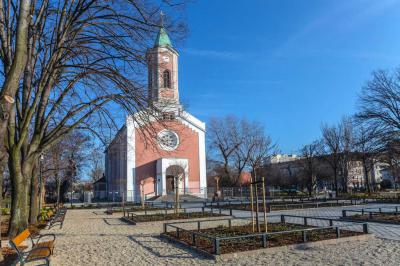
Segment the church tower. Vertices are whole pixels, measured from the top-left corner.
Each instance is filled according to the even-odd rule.
[[[205,123],[183,109],[180,103],[178,81],[178,53],[174,48],[165,28],[162,22],[163,16],[161,16],[161,24],[154,45],[146,52],[146,58],[148,69],[148,101],[149,107],[154,107],[163,123],[157,120],[141,120],[141,111],[136,114],[129,114],[126,118],[125,126],[119,131],[106,150],[106,161],[107,191],[105,195],[116,192],[120,195],[126,195],[126,201],[140,201],[143,193],[157,197],[163,197],[174,192],[177,185],[182,193],[207,198],[207,192],[205,134]],[[155,133],[153,145],[148,145],[147,133],[143,134],[149,126],[153,129]],[[180,178],[178,184],[174,184],[177,173]]]
[[[147,55],[146,55],[148,67],[148,87],[149,103],[163,109],[165,107],[177,109],[180,109],[179,99],[178,78],[178,52],[173,47],[165,28],[161,26],[153,47],[147,51]]]

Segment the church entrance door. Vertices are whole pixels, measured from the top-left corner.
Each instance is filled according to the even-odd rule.
[[[183,167],[182,167],[178,165],[170,165],[166,170],[166,193],[169,194],[175,193],[176,187],[177,184],[178,186],[179,194],[183,193],[184,189],[184,179],[185,173]],[[178,184],[175,183],[178,182]]]
[[[175,179],[174,176],[170,175],[167,175],[166,178],[166,190],[167,194],[171,194],[174,193],[175,188],[174,181],[175,183]]]

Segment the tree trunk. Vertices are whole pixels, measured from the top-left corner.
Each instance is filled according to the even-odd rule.
[[[21,163],[21,154],[18,149],[14,149],[9,155],[9,166],[10,176],[12,187],[12,198],[10,227],[9,228],[8,234],[10,237],[14,236],[27,228],[29,218],[30,196],[32,168],[33,166],[32,162],[32,158],[25,158],[23,166]]]
[[[56,175],[56,181],[57,197],[57,201],[56,205],[57,209],[59,207],[60,199],[60,190],[61,182],[60,177],[59,179],[57,172]]]
[[[3,178],[5,167],[3,166],[5,166],[3,162],[1,162],[0,169],[0,238],[1,238],[2,218],[2,209],[3,203],[2,205],[3,199]],[[1,251],[0,253],[0,262],[4,261],[4,257]],[[1,240],[1,239],[0,240],[0,250],[2,249]]]
[[[313,175],[312,171],[309,175],[309,179],[307,187],[308,193],[310,198],[311,196],[312,198],[313,181]]]
[[[29,197],[26,189],[28,186],[27,182],[20,171],[10,174],[14,177],[11,178],[12,182],[12,193],[11,216],[10,225],[8,233],[9,237],[13,237],[27,228],[28,222],[29,204],[28,206]],[[13,168],[18,168],[17,166]]]
[[[366,164],[367,164],[365,160],[363,160],[364,175],[365,183],[368,195],[369,194],[371,194],[370,182],[369,181],[368,172],[369,172]]]
[[[27,55],[28,30],[30,17],[29,14],[31,2],[30,0],[20,1],[20,11],[18,15],[18,19],[17,32],[15,44],[15,53],[11,65],[6,66],[6,74],[0,95],[0,145],[2,145],[5,138],[8,121],[10,117],[10,113],[14,105],[14,98],[19,85],[20,79],[26,64]],[[4,158],[6,152],[3,147],[0,150],[0,158]],[[2,4],[1,9],[5,8]]]
[[[337,171],[337,167],[335,166],[333,170],[334,170],[334,182],[336,197],[338,197],[339,193],[338,188],[338,184]]]
[[[30,211],[29,222],[32,223],[36,223],[40,212],[39,207],[39,191],[38,168],[36,165],[33,169],[32,173],[31,182],[30,204]]]

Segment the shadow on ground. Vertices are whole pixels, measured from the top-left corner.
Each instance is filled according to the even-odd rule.
[[[182,245],[178,244],[172,243],[156,235],[147,234],[139,235],[129,235],[128,238],[129,239],[145,249],[146,250],[151,253],[155,256],[162,258],[178,258],[195,259],[193,258],[208,260],[212,261],[212,259],[206,257]],[[171,245],[178,249],[179,247],[183,251],[180,253],[171,254]]]

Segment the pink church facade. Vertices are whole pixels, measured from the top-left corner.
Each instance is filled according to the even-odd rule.
[[[178,76],[178,53],[172,46],[165,29],[161,28],[154,47],[147,52],[149,104],[156,106],[161,112],[164,119],[161,124],[157,121],[140,122],[141,113],[126,117],[125,125],[124,125],[107,148],[105,154],[105,162],[108,193],[116,193],[119,197],[123,197],[128,201],[140,201],[144,191],[145,198],[149,198],[171,194],[178,188],[180,193],[196,195],[202,197],[206,197],[206,164],[205,141],[205,123],[199,120],[189,113],[184,111],[179,101]],[[149,133],[151,130],[154,134]]]

